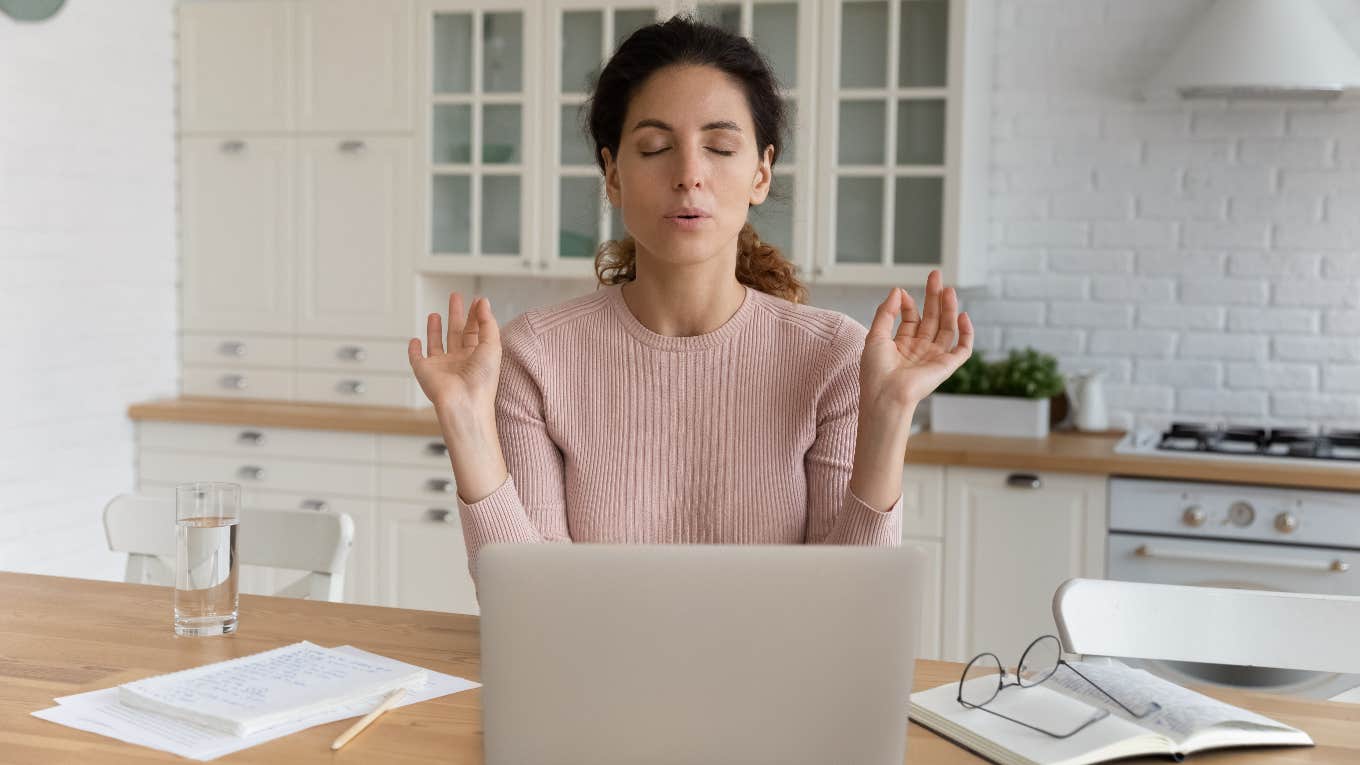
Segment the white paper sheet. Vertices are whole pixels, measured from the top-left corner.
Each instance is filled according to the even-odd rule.
[[[155,713],[142,711],[119,703],[117,687],[57,698],[58,706],[32,713],[35,717],[200,761],[209,760],[314,726],[366,714],[381,702],[384,693],[322,712],[303,720],[266,729],[245,737],[235,736]],[[424,686],[408,693],[397,706],[403,706],[478,687],[479,683],[427,669],[427,680]],[[413,670],[420,668],[349,646],[341,646],[334,649],[356,657]]]

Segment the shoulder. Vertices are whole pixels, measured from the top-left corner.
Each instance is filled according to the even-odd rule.
[[[608,308],[607,294],[603,288],[551,305],[530,309],[520,314],[504,325],[501,332],[503,345],[509,348],[528,350],[540,347],[548,340],[570,334],[583,328],[590,328],[603,318],[603,314]]]
[[[782,298],[764,293],[752,292],[757,296],[759,308],[766,320],[774,326],[778,335],[786,341],[813,346],[819,350],[824,364],[839,366],[849,361],[858,361],[868,329],[854,318],[835,310],[791,302]]]

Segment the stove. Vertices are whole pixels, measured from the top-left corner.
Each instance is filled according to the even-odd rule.
[[[1148,429],[1132,431],[1115,447],[1116,453],[1236,460],[1251,460],[1281,463],[1306,463],[1319,466],[1354,467],[1360,464],[1360,430],[1345,430],[1335,429],[1318,431],[1302,428],[1274,428],[1182,422],[1173,422],[1168,430],[1160,431]]]

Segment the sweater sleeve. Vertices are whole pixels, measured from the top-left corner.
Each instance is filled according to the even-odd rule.
[[[850,490],[849,485],[853,464],[858,421],[859,383],[859,362],[868,329],[846,316],[832,340],[824,349],[818,369],[824,373],[816,403],[816,437],[805,457],[808,520],[805,542],[811,544],[842,544],[896,546],[901,545],[902,503],[901,494],[890,508],[875,508],[866,504]]]
[[[540,342],[524,314],[507,324],[502,334],[503,350],[496,400],[497,432],[509,473],[505,481],[488,496],[469,504],[457,498],[467,554],[469,571],[476,586],[477,580],[477,558],[481,547],[496,542],[525,543],[570,542],[566,519],[563,460],[562,453],[548,432],[545,415],[545,375]]]

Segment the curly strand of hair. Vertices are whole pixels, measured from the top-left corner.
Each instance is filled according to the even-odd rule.
[[[796,276],[794,265],[785,258],[777,247],[761,240],[754,227],[748,221],[738,235],[738,255],[735,275],[739,282],[759,291],[801,304],[807,301],[807,289]],[[606,241],[597,250],[595,256],[595,268],[597,279],[602,286],[631,282],[636,276],[636,242],[630,235],[622,239]]]

